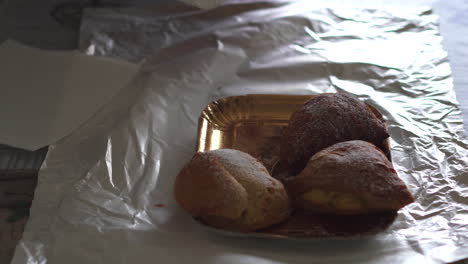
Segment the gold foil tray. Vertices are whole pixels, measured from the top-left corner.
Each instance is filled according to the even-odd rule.
[[[287,125],[291,114],[306,101],[314,97],[310,95],[290,95],[257,94],[253,95],[235,96],[220,99],[209,104],[202,112],[199,121],[197,151],[201,152],[211,150],[226,148],[241,150],[251,155],[261,161],[274,177],[282,179],[275,169],[279,159],[279,144],[283,130]],[[216,232],[231,235],[241,236],[295,238],[299,237],[322,238],[336,238],[360,236],[376,233],[383,230],[391,224],[396,216],[396,212],[383,213],[364,216],[341,216],[307,215],[295,212],[286,222],[255,233],[238,233],[217,229]],[[382,118],[381,114],[373,107],[369,106],[378,117]],[[383,144],[389,157],[388,140]]]
[[[198,145],[197,150],[201,152],[214,149],[229,148],[243,151],[262,161],[270,172],[275,162],[279,152],[279,144],[281,135],[284,127],[287,126],[291,114],[302,104],[314,96],[292,95],[267,95],[257,94],[253,95],[237,96],[220,99],[209,104],[200,116],[198,135]]]

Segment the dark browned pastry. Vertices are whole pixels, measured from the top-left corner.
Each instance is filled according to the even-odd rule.
[[[297,206],[309,212],[333,214],[359,214],[397,210],[414,201],[404,182],[398,176],[391,163],[382,152],[372,144],[364,141],[355,140],[335,144],[317,153],[310,159],[305,168],[300,174],[287,180],[286,185]]]
[[[209,225],[225,229],[239,231],[251,231],[267,227],[285,220],[290,215],[290,202],[285,189],[281,182],[271,177],[264,166],[249,154],[234,149],[220,149],[196,153],[192,159],[181,171],[175,181],[175,198],[182,208],[196,218]]]
[[[314,154],[323,149],[336,143],[351,140],[361,140],[371,142],[379,147],[389,135],[386,130],[385,124],[375,116],[373,112],[362,102],[354,96],[343,93],[318,95],[305,103],[292,115],[288,125],[282,138],[280,155],[281,161],[290,171],[294,175],[300,172],[305,166],[307,162]]]

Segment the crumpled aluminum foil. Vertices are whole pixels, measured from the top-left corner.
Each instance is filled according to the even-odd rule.
[[[456,261],[468,257],[468,146],[463,134],[462,117],[454,94],[449,64],[438,32],[437,17],[427,8],[386,10],[366,9],[316,8],[307,1],[288,4],[267,2],[229,5],[206,11],[191,11],[176,15],[166,15],[148,10],[116,9],[88,10],[83,19],[80,47],[90,54],[110,56],[143,63],[142,70],[136,79],[81,128],[51,147],[41,170],[29,221],[12,263],[337,263],[435,263]],[[276,240],[227,237],[207,231],[178,207],[173,198],[172,189],[174,179],[180,168],[195,151],[198,114],[211,101],[225,96],[260,93],[295,94],[312,94],[337,91],[347,91],[376,106],[388,121],[395,168],[414,194],[416,202],[400,211],[397,220],[389,230],[376,236],[350,240]]]

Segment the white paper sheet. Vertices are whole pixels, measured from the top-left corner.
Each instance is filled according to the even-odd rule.
[[[75,51],[47,51],[25,46],[9,39],[0,46],[0,143],[27,149],[34,150],[52,143],[67,135],[88,119],[132,79],[138,69],[136,65],[118,60],[100,57],[88,56]]]

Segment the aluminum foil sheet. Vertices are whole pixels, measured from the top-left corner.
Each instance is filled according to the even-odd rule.
[[[90,54],[123,58],[143,64],[141,72],[131,85],[123,90],[81,128],[51,147],[41,170],[29,221],[22,239],[16,250],[13,263],[190,263],[436,263],[456,261],[468,257],[468,146],[463,134],[462,118],[452,87],[451,73],[446,52],[442,49],[436,16],[427,8],[374,9],[346,8],[319,8],[305,1],[290,3],[265,2],[231,4],[211,10],[166,15],[149,10],[115,9],[88,10],[83,19],[80,47]],[[388,231],[374,236],[349,240],[292,240],[248,239],[242,236],[228,236],[205,229],[178,207],[172,195],[173,181],[180,168],[195,152],[198,116],[203,108],[213,100],[228,96],[248,94],[312,94],[346,91],[377,107],[388,121],[393,161],[398,172],[416,198],[416,202],[400,211],[397,220]]]

